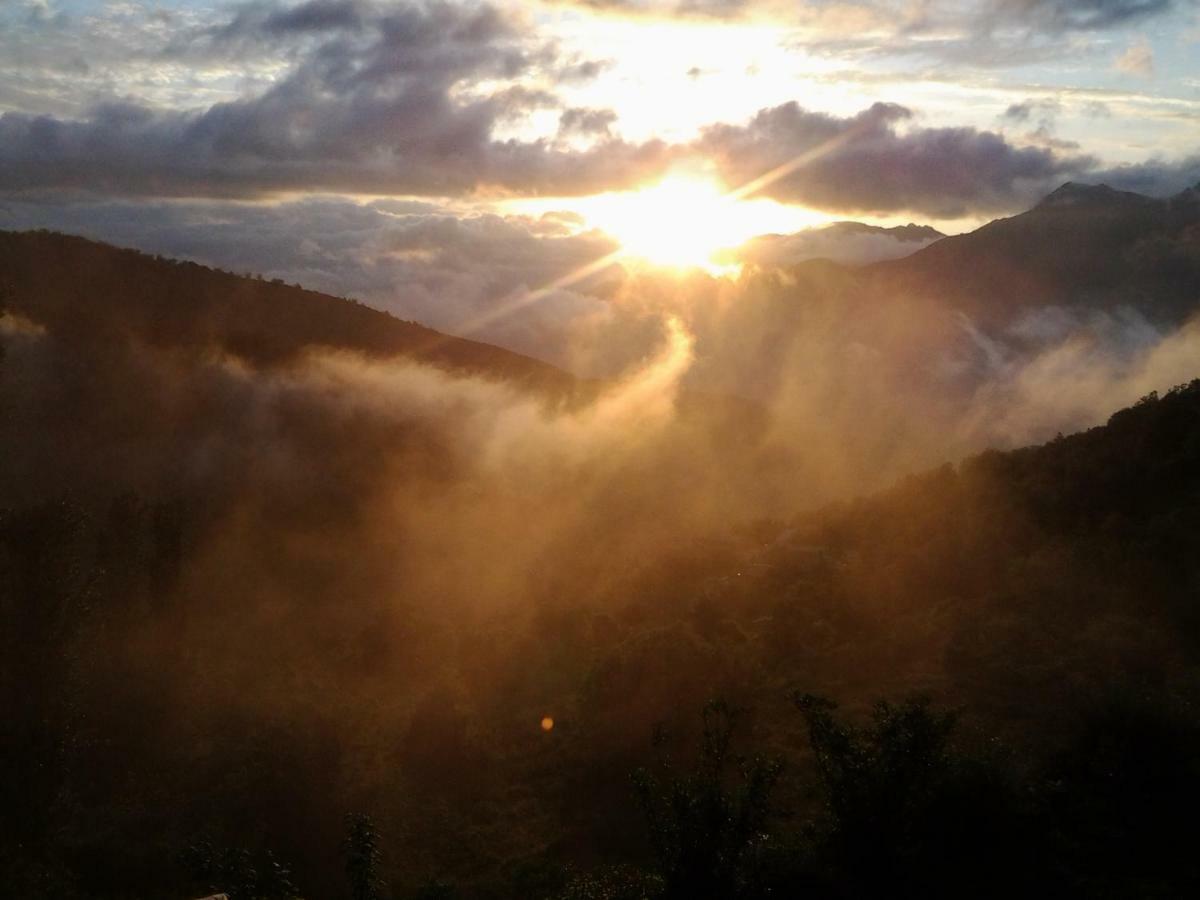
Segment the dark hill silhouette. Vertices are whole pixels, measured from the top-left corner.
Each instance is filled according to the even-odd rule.
[[[357,303],[282,283],[235,275],[191,262],[166,259],[81,238],[49,232],[0,232],[0,284],[8,307],[58,333],[82,332],[96,337],[118,330],[154,346],[211,347],[258,364],[281,363],[313,347],[352,350],[372,356],[401,356],[455,371],[516,381],[529,386],[561,392],[579,387],[576,379],[552,365],[491,345],[447,335]]]
[[[848,265],[858,265],[901,256],[946,236],[930,226],[913,224],[891,227],[882,227],[854,221],[841,221],[788,234],[766,234],[758,236],[728,254],[733,258],[763,267],[786,266],[809,260],[833,259]]]
[[[912,223],[899,226],[883,227],[855,221],[839,221],[831,224],[820,230],[843,234],[876,234],[885,235],[902,242],[920,242],[938,239],[947,236],[931,226]]]
[[[1157,199],[1115,190],[1105,185],[1087,186],[1068,182],[1027,212],[993,222],[967,234],[946,238],[902,259],[880,262],[862,272],[867,290],[928,293],[991,321],[1001,321],[1023,309],[1044,305],[1132,306],[1157,323],[1176,323],[1200,305],[1200,188],[1192,188],[1171,198]]]
[[[40,324],[61,337],[77,336],[89,345],[106,336],[122,335],[161,349],[217,350],[262,366],[286,364],[311,349],[346,350],[377,358],[400,357],[448,371],[512,384],[558,403],[579,404],[594,398],[606,382],[576,376],[548,363],[495,345],[449,335],[359,303],[282,282],[235,274],[187,261],[165,258],[56,232],[0,232],[0,313],[6,308]],[[723,441],[718,432],[756,432],[764,427],[764,411],[752,402],[714,391],[690,390],[678,396],[677,410]]]

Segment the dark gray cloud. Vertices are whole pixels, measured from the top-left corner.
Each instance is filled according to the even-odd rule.
[[[422,78],[396,96],[377,94],[373,76],[361,88],[362,72],[338,72],[331,78],[318,71],[309,80],[298,74],[254,100],[220,104],[198,115],[157,113],[137,106],[105,106],[83,123],[10,114],[0,120],[0,188],[13,194],[40,188],[70,188],[111,195],[240,197],[292,190],[451,196],[490,186],[537,194],[580,194],[640,183],[682,158],[699,155],[714,160],[727,184],[734,188],[817,148],[826,148],[798,170],[764,188],[761,193],[782,200],[840,212],[911,211],[937,217],[1016,210],[1068,178],[1077,178],[1096,166],[1091,157],[1059,154],[1049,147],[1017,147],[998,134],[972,128],[911,128],[911,110],[881,103],[847,119],[809,111],[791,103],[759,112],[747,125],[711,125],[692,145],[630,144],[610,134],[610,111],[570,108],[560,115],[562,134],[593,138],[590,149],[572,150],[551,141],[497,141],[491,136],[495,122],[547,101],[518,88],[474,103],[457,103]],[[331,81],[351,83],[340,103],[321,99]]]
[[[362,28],[366,12],[364,4],[355,0],[310,0],[298,6],[270,12],[263,22],[264,29],[270,32],[286,33],[299,32],[320,32],[334,30]]]
[[[168,46],[160,55],[184,65],[194,57],[229,59],[258,50],[286,72],[259,83],[249,82],[239,98],[185,108],[183,104],[125,100],[97,103],[76,114],[11,111],[0,116],[0,193],[27,197],[46,192],[80,192],[112,197],[261,198],[288,192],[459,196],[490,192],[536,195],[576,195],[635,186],[659,175],[684,156],[712,156],[729,184],[735,187],[830,140],[838,146],[763,191],[775,198],[844,213],[907,210],[936,217],[1015,211],[1064,180],[1085,176],[1097,163],[1053,135],[1054,108],[1035,100],[1011,107],[1004,121],[1030,124],[1022,147],[1000,134],[969,128],[920,128],[907,108],[881,104],[847,119],[808,111],[793,103],[762,111],[749,124],[711,126],[694,144],[624,141],[613,111],[567,106],[546,85],[598,71],[604,63],[562,56],[554,45],[528,34],[498,6],[426,0],[386,4],[359,0],[310,0],[296,4],[259,2],[243,5],[218,23],[198,20],[187,28],[189,40]],[[1152,12],[1152,4],[1084,4],[1068,17],[1065,4],[1022,2],[1021,9],[1056,9],[1052,21],[1098,24]],[[520,123],[546,111],[559,114],[559,133],[518,138]],[[729,11],[745,4],[708,4]],[[1017,9],[998,0],[988,8]]]
[[[610,135],[612,126],[617,122],[617,116],[612,110],[572,107],[563,111],[559,120],[559,131],[565,135]]]
[[[1062,103],[1056,99],[1049,98],[1040,100],[1030,99],[1009,105],[1002,115],[1002,119],[1008,122],[1022,124],[1032,122],[1040,124],[1051,122],[1058,116],[1062,109]]]
[[[1114,167],[1094,174],[1091,179],[1119,189],[1156,196],[1168,196],[1190,188],[1200,188],[1200,153],[1176,161],[1157,159]]]
[[[1087,42],[1071,44],[1065,38],[1133,27],[1178,10],[1195,6],[1195,0],[920,0],[816,0],[800,4],[776,0],[648,0],[641,2],[580,0],[585,5],[618,11],[689,16],[717,16],[725,18],[761,17],[796,25],[802,29],[799,43],[807,52],[837,56],[864,57],[913,56],[967,68],[1016,66],[1094,52]]]
[[[519,76],[555,66],[554,49],[528,41],[496,7],[429,2],[391,6],[371,17],[367,29],[349,36],[344,27],[366,20],[358,4],[309,4],[267,14],[263,6],[241,11],[214,39],[234,41],[284,27],[332,31],[303,54],[289,73],[257,96],[215,104],[199,112],[163,111],[132,103],[105,103],[74,119],[10,112],[0,117],[0,190],[11,192],[66,188],[108,194],[172,196],[254,196],[293,190],[452,195],[489,187],[534,192],[572,193],[632,184],[663,164],[663,147],[655,142],[634,146],[610,137],[588,151],[565,150],[550,140],[494,140],[495,125],[556,101],[551,94],[510,83]],[[490,94],[460,96],[459,88],[490,80],[510,84]]]
[[[674,14],[683,16],[738,17],[754,14],[776,17],[786,21],[814,21],[819,16],[837,8],[869,11],[882,20],[891,19],[899,30],[928,32],[950,25],[978,30],[993,30],[1003,26],[1015,26],[1058,32],[1103,30],[1133,23],[1168,12],[1174,8],[1189,5],[1193,0],[987,0],[940,2],[932,0],[916,5],[904,0],[816,0],[804,3],[788,3],[777,0],[551,0],[561,4],[629,14]]]
[[[717,125],[706,130],[697,145],[701,152],[715,160],[729,185],[741,185],[807,154],[816,154],[811,162],[764,188],[761,193],[779,200],[833,210],[871,212],[910,210],[937,217],[954,217],[970,212],[1004,212],[1020,208],[1064,180],[1093,169],[1097,161],[1087,156],[1065,156],[1043,147],[1016,147],[997,133],[968,128],[897,128],[914,117],[909,109],[892,104],[877,104],[854,117],[842,118],[805,110],[793,102],[762,111],[745,126]]]
[[[1062,102],[1055,98],[1031,99],[1009,105],[999,118],[1001,123],[1006,126],[1020,125],[1029,126],[1029,130],[1024,133],[1024,141],[1028,144],[1061,151],[1075,151],[1079,149],[1079,143],[1059,138],[1056,133],[1057,121],[1063,110]]]
[[[984,7],[985,21],[1013,23],[1056,31],[1092,31],[1114,28],[1166,13],[1177,6],[1189,4],[1190,0],[1070,0],[988,0]]]
[[[254,35],[273,37],[300,34],[317,34],[337,31],[362,29],[375,10],[373,5],[357,0],[309,0],[294,6],[284,6],[270,2],[255,2],[242,5],[230,21],[209,31],[210,35],[219,40],[232,40]]]

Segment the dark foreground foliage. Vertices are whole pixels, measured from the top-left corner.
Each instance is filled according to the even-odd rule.
[[[913,592],[896,598],[910,607],[874,613],[869,627],[844,609],[871,602],[864,557],[909,592],[922,580],[971,577],[944,560],[956,552],[991,561],[988,592],[948,617],[946,695],[968,703],[964,711],[944,711],[924,696],[840,711],[829,698],[795,691],[789,712],[712,702],[703,707],[698,733],[689,714],[654,732],[652,757],[566,742],[531,775],[577,786],[559,797],[592,825],[575,825],[576,844],[522,845],[512,861],[485,872],[454,846],[472,818],[449,815],[444,792],[371,780],[341,796],[404,809],[388,832],[362,812],[324,822],[335,772],[320,755],[352,759],[349,748],[331,749],[297,723],[226,723],[233,736],[196,733],[190,746],[154,733],[168,717],[128,659],[114,662],[112,637],[164,612],[159,585],[180,562],[181,531],[172,509],[122,495],[102,519],[67,501],[2,514],[0,521],[4,592],[3,879],[15,895],[34,897],[183,896],[221,890],[238,900],[502,897],[565,900],[755,900],[772,897],[1181,897],[1200,890],[1192,827],[1200,804],[1200,718],[1194,705],[1197,472],[1200,455],[1200,383],[1118,413],[1105,428],[1018,453],[988,455],[791,526],[821,534],[834,560],[792,550],[791,589],[810,592],[807,626],[774,573],[787,570],[786,543],[767,544],[773,567],[753,592],[729,593],[728,609],[772,609],[781,623],[762,642],[759,680],[784,685],[825,664],[844,685],[871,683],[862,673],[834,666],[830,632],[869,644],[880,618],[932,614]],[[479,762],[503,760],[503,748],[483,744],[461,761],[436,755],[463,753],[462,724],[439,705],[425,712],[429,758],[417,743],[410,764],[488,781]],[[997,541],[1004,521],[972,522],[983,502],[1021,508],[1025,529],[976,556],[972,528]],[[728,635],[750,626],[698,604],[696,628],[721,634],[730,655],[748,652]],[[302,880],[316,860],[341,858],[341,874],[315,888]],[[466,802],[504,803],[503,795],[467,785]],[[893,509],[898,504],[926,517],[919,537]],[[802,642],[824,633],[803,662],[788,664]],[[520,828],[522,800],[500,815]],[[297,832],[281,826],[276,805],[287,809]]]

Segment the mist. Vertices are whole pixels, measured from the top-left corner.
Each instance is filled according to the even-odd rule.
[[[858,700],[901,686],[939,689],[966,698],[1007,727],[1053,715],[1050,690],[1015,717],[1009,695],[1026,689],[1005,675],[963,678],[959,650],[985,600],[949,612],[916,599],[956,578],[991,578],[992,562],[926,565],[899,531],[855,537],[861,504],[883,505],[879,522],[931,521],[957,504],[992,524],[978,532],[984,546],[1010,547],[1042,525],[1024,512],[983,513],[998,489],[967,462],[950,487],[924,473],[988,448],[1016,447],[1104,423],[1115,409],[1191,378],[1200,332],[1196,319],[1154,319],[1135,306],[1047,305],[984,318],[900,282],[888,293],[827,266],[748,269],[739,280],[625,271],[591,313],[570,320],[565,352],[591,380],[411,326],[419,353],[389,352],[378,315],[337,300],[76,242],[104,299],[85,305],[75,266],[38,263],[62,238],[34,235],[13,276],[0,326],[0,441],[6,449],[0,484],[8,572],[56,613],[7,650],[48,691],[73,698],[47,720],[77,741],[54,762],[80,793],[73,815],[81,854],[97,852],[87,822],[108,822],[113,790],[146,798],[120,822],[122,851],[88,867],[94,885],[117,896],[130,880],[184,885],[178,847],[201,838],[256,853],[278,848],[317,895],[337,896],[342,814],[367,808],[385,833],[403,836],[391,877],[410,888],[446,872],[484,884],[533,851],[568,859],[638,856],[621,786],[659,722],[679,723],[713,695],[757,705],[774,724],[781,682],[790,678]],[[1150,615],[1119,658],[1183,658]],[[187,316],[165,316],[164,296],[192,305]],[[31,822],[52,815],[30,786]],[[600,838],[595,821],[616,823],[622,838]],[[287,299],[296,314],[260,318]],[[71,772],[86,759],[88,788]],[[46,273],[30,291],[23,272]]]

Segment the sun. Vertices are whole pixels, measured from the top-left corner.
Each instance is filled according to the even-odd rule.
[[[625,255],[662,267],[682,269],[696,267],[710,270],[720,265],[715,258],[721,250],[739,245],[751,236],[733,227],[736,203],[728,200],[715,183],[709,180],[688,176],[670,176],[656,184],[638,191],[607,194],[591,198],[583,212],[589,224],[609,234],[619,242]]]
[[[729,274],[739,268],[733,251],[754,237],[775,230],[791,231],[821,217],[795,207],[787,208],[766,199],[741,199],[726,191],[714,179],[688,173],[668,175],[659,182],[635,191],[600,194],[578,201],[574,206],[590,226],[609,234],[620,244],[622,257],[645,262],[653,266],[681,270],[698,268],[713,274]]]
[[[810,208],[779,202],[763,196],[748,196],[745,188],[730,192],[703,168],[687,166],[673,171],[659,181],[631,191],[609,192],[574,198],[546,197],[505,202],[504,209],[522,215],[546,215],[552,212],[569,212],[579,217],[581,230],[595,229],[610,236],[620,246],[616,253],[603,259],[605,263],[618,259],[682,272],[697,269],[722,276],[740,273],[737,249],[755,237],[771,233],[787,234],[834,221],[830,215]]]

